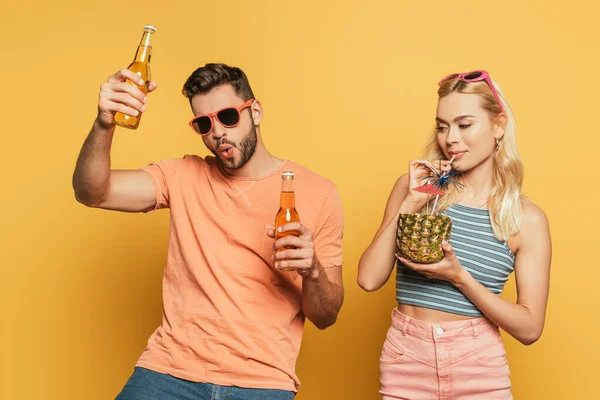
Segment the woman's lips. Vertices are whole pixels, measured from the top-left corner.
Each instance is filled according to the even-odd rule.
[[[456,161],[462,158],[466,152],[467,151],[454,151],[449,153],[454,159],[454,161]]]

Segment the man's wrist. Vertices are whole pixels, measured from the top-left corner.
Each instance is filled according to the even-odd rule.
[[[322,267],[318,261],[316,261],[311,269],[307,270],[306,273],[301,274],[302,278],[304,279],[316,281],[318,280],[321,274]]]

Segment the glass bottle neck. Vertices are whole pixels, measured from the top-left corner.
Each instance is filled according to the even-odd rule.
[[[292,179],[288,178],[283,178],[282,181],[282,192],[294,192],[294,182],[292,177]]]
[[[281,198],[280,200],[281,208],[295,208],[295,197],[294,192],[293,179],[288,179],[284,178],[282,181]]]
[[[145,29],[137,49],[134,62],[142,62],[149,63],[151,56],[152,48],[151,39],[152,31]]]

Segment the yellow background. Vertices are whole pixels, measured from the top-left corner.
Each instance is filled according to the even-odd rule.
[[[201,140],[186,126],[192,112],[179,90],[192,70],[208,62],[223,62],[243,67],[266,113],[262,129],[267,147],[275,154],[301,163],[337,182],[342,196],[346,218],[344,246],[346,299],[337,324],[323,333],[308,323],[297,370],[303,385],[297,399],[378,399],[378,358],[395,301],[393,278],[377,293],[364,293],[356,284],[357,262],[379,224],[390,188],[412,158],[420,154],[435,117],[437,80],[448,73],[484,68],[499,82],[516,114],[519,145],[526,169],[524,192],[549,215],[554,247],[551,292],[545,332],[539,342],[526,348],[504,334],[516,399],[590,399],[597,395],[599,355],[597,208],[599,157],[598,101],[600,64],[597,2],[578,0],[565,2],[487,1],[170,1],[3,1],[0,7],[0,108],[2,114],[0,284],[0,399],[110,399],[118,394],[161,316],[161,281],[166,252],[169,212],[139,215],[93,210],[76,203],[71,186],[71,176],[78,152],[95,117],[100,82],[131,61],[144,24],[157,25],[152,64],[153,77],[159,84],[137,131],[117,130],[112,155],[114,168],[136,168],[149,162],[190,153],[207,154]],[[514,300],[516,295],[512,279],[503,296]]]

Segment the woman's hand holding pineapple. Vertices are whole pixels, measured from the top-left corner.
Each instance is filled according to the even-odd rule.
[[[456,286],[458,286],[465,276],[466,271],[457,258],[451,246],[448,242],[444,241],[442,243],[442,248],[444,251],[444,257],[440,262],[432,264],[424,264],[414,263],[396,254],[396,258],[403,264],[429,278],[448,281]]]
[[[402,209],[412,209],[414,213],[420,212],[431,196],[414,190],[412,190],[426,183],[426,178],[437,172],[441,173],[451,170],[450,160],[442,160],[434,162],[420,159],[416,159],[409,162],[409,169],[408,194],[403,203]],[[459,262],[449,242],[443,241],[442,246],[444,253],[444,257],[440,262],[432,264],[421,264],[412,262],[396,254],[396,258],[406,266],[416,271],[429,278],[444,280],[456,285],[460,282],[466,271]]]

